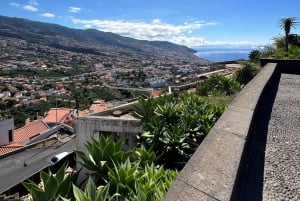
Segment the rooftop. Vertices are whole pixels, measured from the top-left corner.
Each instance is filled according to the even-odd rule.
[[[25,126],[15,130],[14,133],[14,142],[20,142],[20,143],[26,140],[31,139],[50,129],[48,125],[42,120],[37,120],[39,121],[33,121],[26,124]]]
[[[47,113],[43,120],[46,122],[54,122],[63,123],[65,124],[70,122],[71,120],[72,122],[72,109],[68,108],[51,108]]]

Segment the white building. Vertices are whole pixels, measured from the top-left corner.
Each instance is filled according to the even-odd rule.
[[[0,122],[0,146],[7,145],[12,142],[13,142],[14,139],[13,138],[14,123],[14,119],[12,118],[13,119],[8,119]]]

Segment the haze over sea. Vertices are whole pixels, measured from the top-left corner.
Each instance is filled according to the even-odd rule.
[[[195,47],[192,49],[195,49],[197,51],[196,55],[201,58],[214,62],[233,61],[233,60],[246,59],[247,61],[249,53],[254,49],[248,48],[229,48],[211,47]]]

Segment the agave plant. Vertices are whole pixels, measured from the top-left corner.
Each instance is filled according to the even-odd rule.
[[[155,162],[156,158],[156,154],[155,153],[152,149],[147,150],[144,145],[139,146],[141,147],[136,148],[134,152],[135,160],[138,161],[141,167],[146,167],[144,166],[149,165]]]
[[[91,142],[87,142],[85,145],[88,151],[88,155],[82,151],[77,150],[75,152],[79,159],[79,163],[84,167],[90,171],[93,176],[95,176],[96,182],[105,181],[108,172],[108,168],[113,168],[115,163],[119,163],[124,162],[132,155],[131,151],[126,152],[122,151],[124,143],[124,139],[117,141],[119,142],[114,142],[113,136],[108,137],[100,136],[98,140],[94,139],[93,138]]]
[[[109,170],[110,190],[111,193],[120,195],[116,197],[116,200],[121,201],[134,201],[138,200],[143,201],[154,201],[163,200],[170,186],[175,179],[177,175],[177,171],[166,170],[162,167],[155,166],[153,163],[145,165],[144,167],[140,167],[140,161],[136,162],[132,162],[128,160],[124,163],[116,164],[114,168]]]
[[[137,137],[138,143],[144,145],[149,150],[153,150],[157,156],[156,163],[164,165],[169,168],[180,169],[193,153],[223,111],[224,107],[220,106],[216,106],[205,101],[196,95],[190,94],[183,94],[176,98],[169,98],[161,97],[156,100],[157,104],[151,118],[146,122],[144,122],[144,133]]]
[[[116,193],[112,195],[110,195],[109,188],[110,190],[110,186],[109,182],[106,186],[99,186],[101,187],[97,188],[92,178],[90,176],[87,183],[87,184],[84,191],[83,191],[79,188],[77,186],[73,185],[73,191],[76,201],[109,201],[116,200],[114,199],[120,195]]]
[[[142,172],[141,176],[136,180],[136,184],[135,193],[130,195],[130,200],[147,201],[157,201],[164,200],[166,194],[173,181],[176,179],[177,175],[177,171],[167,170],[161,167],[154,166],[154,164],[150,164],[145,166],[144,169],[141,170]]]
[[[217,95],[225,95],[225,96],[234,94],[240,90],[240,86],[238,82],[233,79],[224,77],[225,76],[217,75],[212,75],[212,76],[196,89],[198,95],[199,94],[200,96]]]
[[[110,168],[108,174],[112,192],[115,192],[119,194],[123,197],[135,192],[136,179],[140,177],[139,164],[140,163],[131,163],[129,159],[122,163],[118,164],[114,164],[114,168]]]
[[[145,122],[149,121],[149,120],[153,114],[156,106],[157,104],[154,98],[152,97],[151,97],[147,99],[140,98],[137,104],[133,106],[133,111],[134,109],[133,115],[137,117],[142,119]]]
[[[42,184],[42,185],[37,184],[30,180],[22,183],[23,185],[31,195],[33,201],[52,201],[59,200],[61,195],[63,198],[68,196],[71,190],[72,184],[72,182],[75,182],[79,173],[80,172],[77,172],[68,176],[64,176],[66,175],[66,170],[65,166],[62,166],[55,175],[50,172],[49,174],[43,171],[40,172],[40,177]]]

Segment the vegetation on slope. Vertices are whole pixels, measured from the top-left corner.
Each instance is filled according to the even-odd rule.
[[[284,36],[280,37],[274,37],[273,40],[273,44],[265,46],[263,50],[261,51],[257,50],[253,50],[249,55],[249,58],[253,61],[258,61],[259,58],[265,58],[286,59],[300,59],[300,40],[299,36],[294,34],[290,34],[291,29],[296,27],[298,23],[297,18],[293,17],[286,17],[288,18],[283,18],[279,20],[279,26],[284,32]]]
[[[87,153],[80,151],[76,151],[77,159],[90,173],[87,179],[87,184],[85,187],[73,185],[72,191],[66,194],[60,195],[55,194],[47,200],[75,200],[79,201],[84,200],[90,201],[95,200],[107,200],[130,201],[138,200],[143,201],[154,201],[163,200],[170,186],[177,176],[177,171],[181,169],[192,155],[224,110],[227,103],[221,102],[210,102],[208,97],[233,97],[248,78],[244,80],[246,74],[253,76],[252,71],[248,70],[250,64],[246,64],[242,69],[231,78],[227,78],[218,76],[213,76],[205,82],[203,89],[198,88],[196,93],[185,94],[180,94],[176,97],[171,95],[169,96],[165,95],[157,98],[141,99],[134,109],[134,115],[142,119],[144,126],[144,133],[137,137],[137,146],[134,150],[128,151],[123,151],[124,139],[115,142],[113,136],[107,137],[101,136],[86,143]],[[32,200],[45,200],[45,197],[42,192],[46,193],[50,184],[42,187],[30,182],[31,189],[28,189],[35,198]],[[56,179],[52,176],[46,176],[51,180],[42,179],[44,183],[54,183],[59,186],[65,181]],[[33,190],[41,193],[36,195]],[[45,172],[40,176],[45,178]],[[236,80],[243,80],[242,84]],[[28,187],[28,182],[23,184]],[[71,186],[71,182],[67,186]]]
[[[195,51],[184,46],[178,45],[168,42],[143,41],[121,36],[113,33],[106,32],[90,29],[84,30],[78,29],[74,29],[54,24],[38,22],[19,18],[15,18],[0,16],[0,36],[21,39],[28,42],[74,52],[99,55],[104,53],[117,52],[125,54],[136,55],[136,54],[143,55],[147,57],[159,57],[163,56],[168,57],[176,56],[183,59],[187,58],[197,58],[194,54]],[[111,56],[115,54],[107,54]]]

